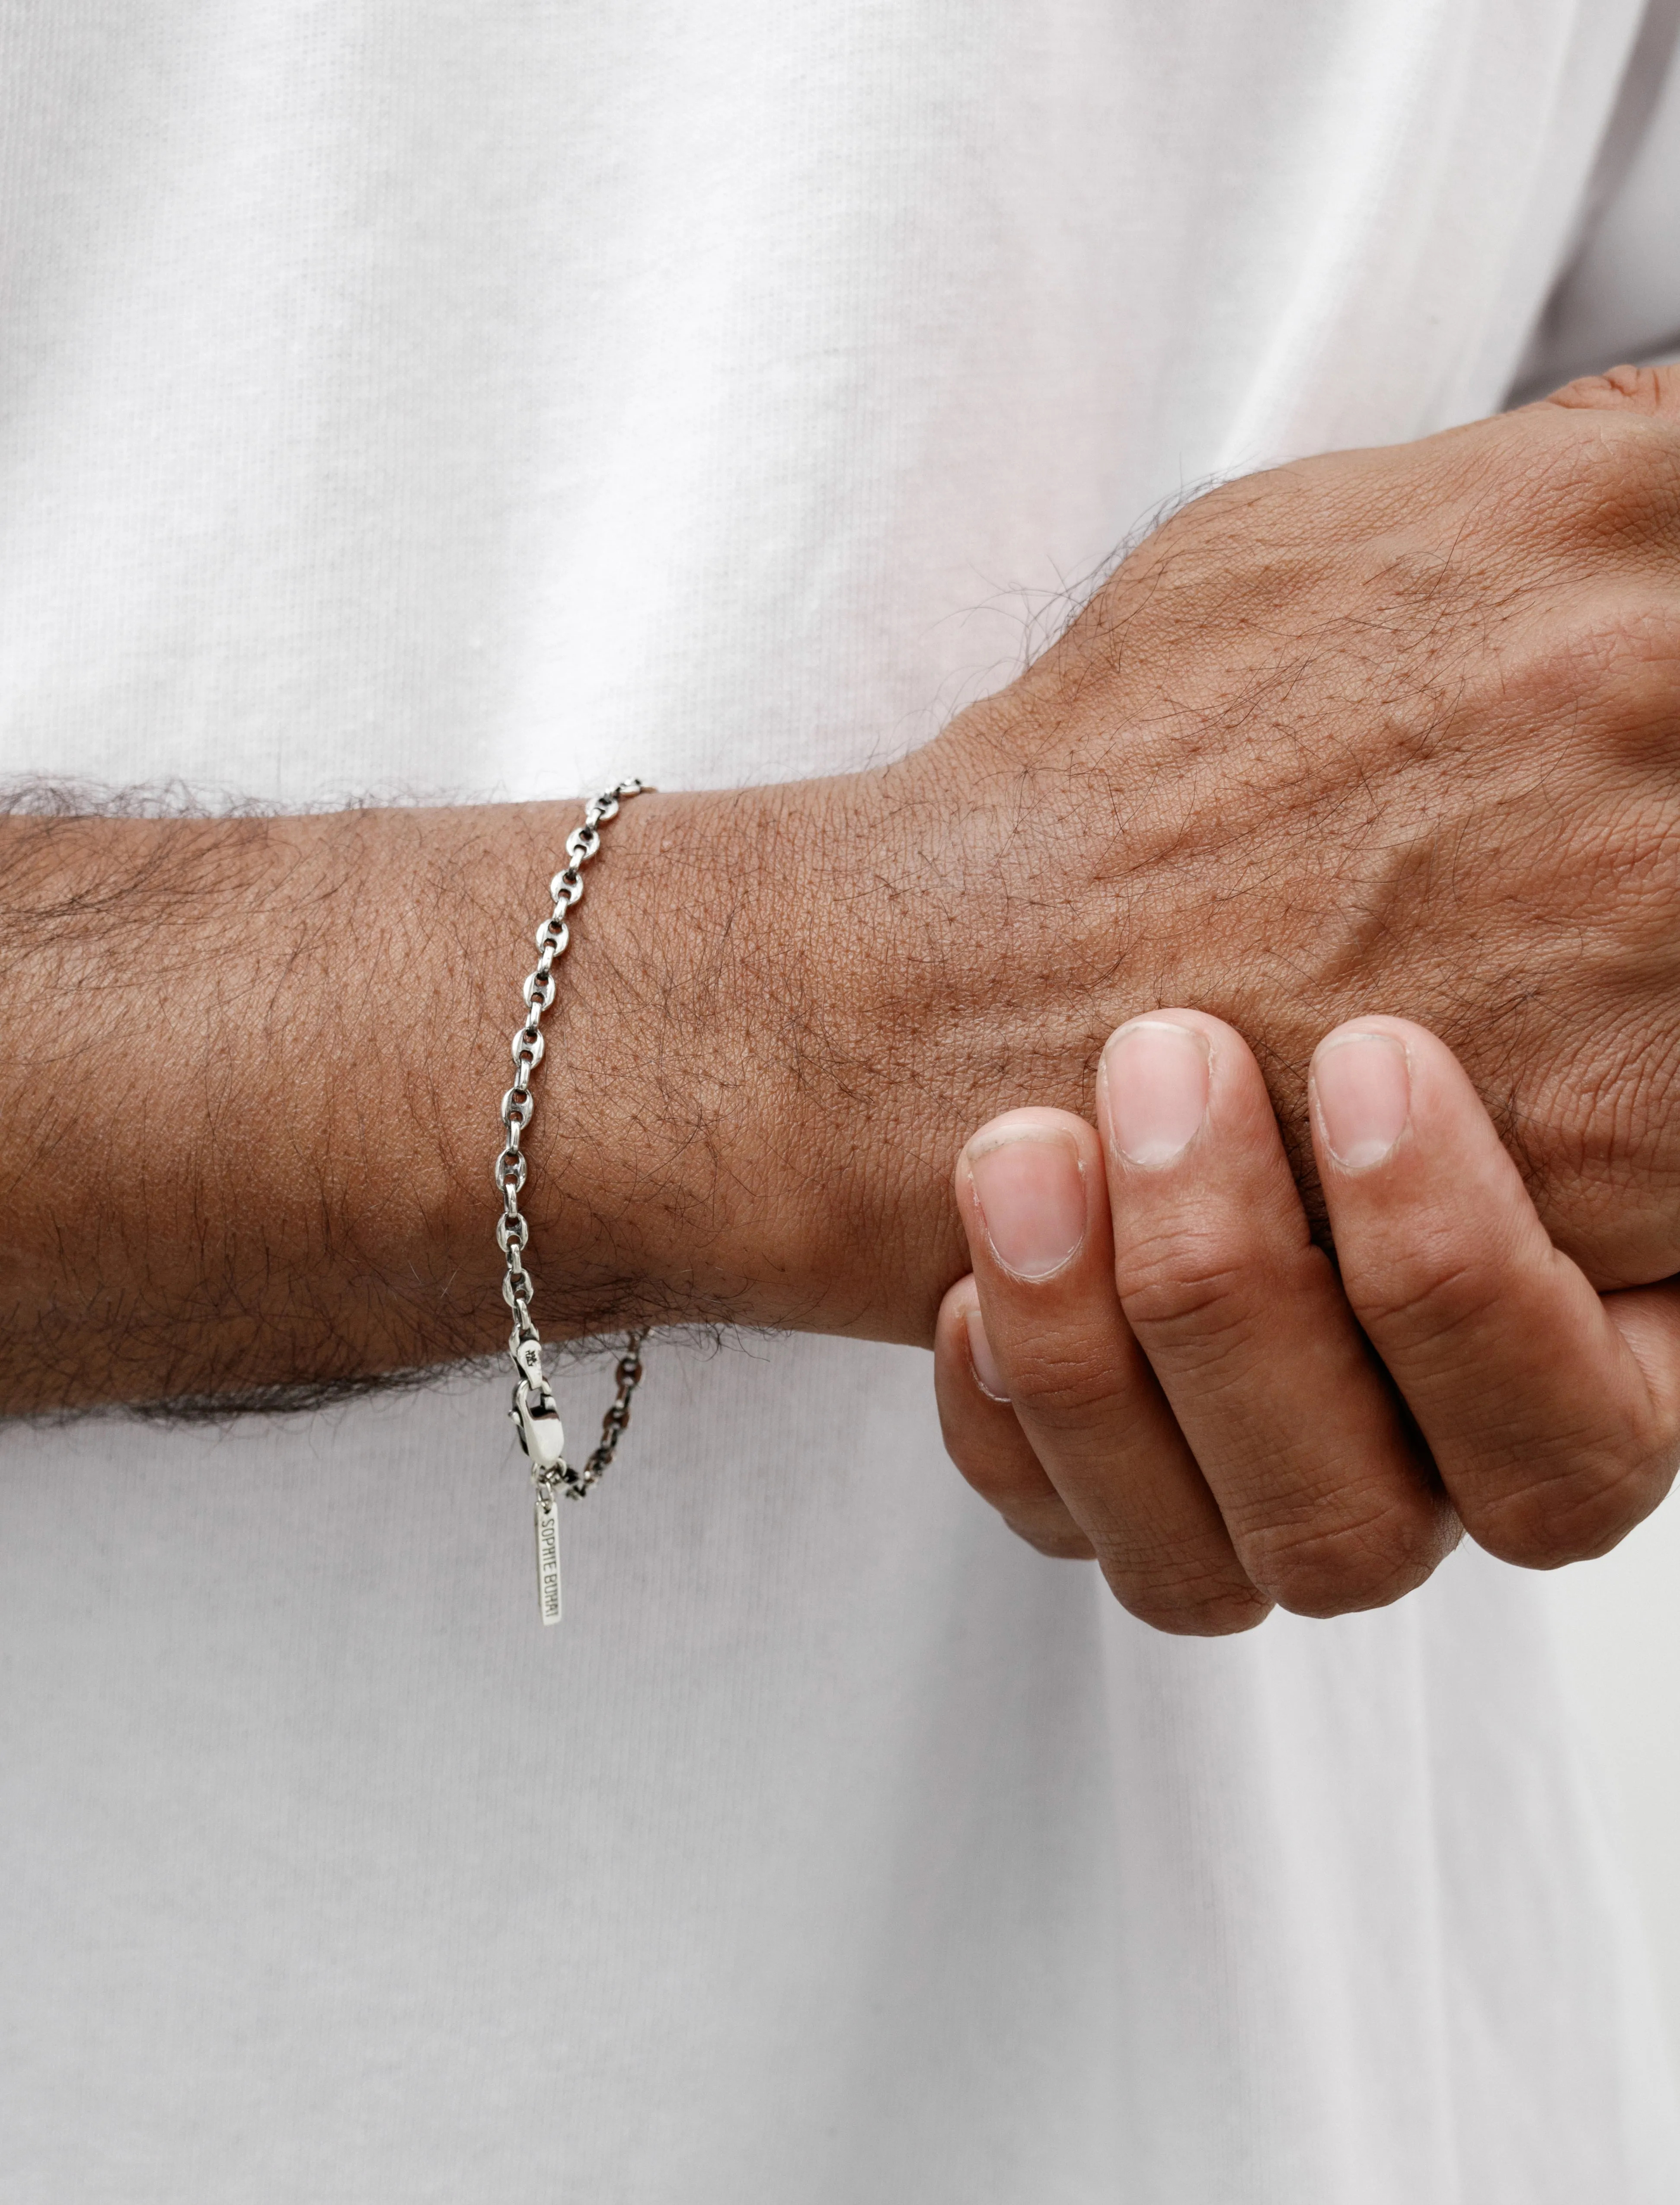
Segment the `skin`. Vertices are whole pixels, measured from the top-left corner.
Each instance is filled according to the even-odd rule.
[[[537,1091],[528,1205],[544,1329],[583,1334],[637,1320],[771,1325],[925,1343],[970,1255],[950,1168],[971,1129],[1011,1106],[1086,1108],[1105,1037],[1137,1013],[1189,1001],[1247,1038],[1320,1239],[1329,1222],[1306,1119],[1306,1070],[1320,1036],[1373,1005],[1438,1033],[1486,1103],[1551,1238],[1598,1290],[1647,1284],[1680,1269],[1680,1115],[1670,1107],[1680,812],[1668,755],[1680,706],[1680,391],[1672,375],[1620,371],[1521,413],[1405,447],[1317,459],[1226,487],[1185,510],[1125,562],[1050,652],[911,758],[873,775],[729,793],[640,798],[612,826],[574,928]],[[1,1409],[298,1398],[494,1348],[505,1336],[488,1167],[529,937],[574,805],[528,805],[222,821],[11,817],[0,829]]]
[[[1408,1021],[1375,1016],[1345,1024],[1320,1045],[1310,1077],[1312,1136],[1338,1261],[1314,1244],[1256,1061],[1238,1033],[1202,1013],[1177,1009],[1123,1026],[1110,1041],[1096,1077],[1095,1127],[1059,1110],[1021,1109],[997,1118],[966,1144],[954,1176],[975,1269],[945,1297],[936,1343],[936,1385],[947,1447],[972,1484],[1042,1552],[1097,1558],[1118,1599],[1159,1628],[1208,1634],[1250,1628],[1276,1603],[1315,1616],[1383,1604],[1416,1588],[1467,1530],[1503,1559],[1540,1566],[1602,1553],[1664,1497],[1680,1453],[1680,1283],[1600,1293],[1554,1245],[1473,1086],[1439,1038]],[[1161,1108],[1176,1087],[1188,1104],[1164,1140]]]

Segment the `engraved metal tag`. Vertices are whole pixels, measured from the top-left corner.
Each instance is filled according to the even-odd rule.
[[[540,1487],[537,1491],[535,1526],[539,1597],[543,1625],[557,1625],[561,1618],[561,1600],[558,1539],[558,1507],[551,1494]]]

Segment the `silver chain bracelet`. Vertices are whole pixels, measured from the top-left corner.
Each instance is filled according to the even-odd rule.
[[[603,1419],[600,1441],[580,1468],[571,1465],[565,1458],[563,1429],[554,1393],[543,1371],[542,1343],[531,1311],[536,1281],[524,1263],[530,1227],[518,1201],[528,1173],[521,1141],[534,1111],[530,1081],[545,1051],[541,1020],[557,993],[553,968],[568,946],[567,913],[583,896],[582,869],[600,850],[602,826],[616,815],[622,802],[647,791],[647,785],[632,778],[589,800],[583,825],[567,836],[566,865],[549,883],[554,910],[536,934],[538,963],[523,984],[525,1017],[511,1041],[515,1078],[500,1104],[503,1143],[493,1174],[503,1204],[496,1236],[507,1265],[501,1291],[514,1318],[508,1350],[516,1374],[510,1414],[529,1464],[535,1497],[538,1589],[543,1624],[558,1624],[561,1613],[556,1499],[559,1495],[579,1500],[588,1493],[610,1464],[629,1421],[631,1400],[644,1374],[640,1353],[646,1329],[632,1330],[616,1368],[616,1394]]]

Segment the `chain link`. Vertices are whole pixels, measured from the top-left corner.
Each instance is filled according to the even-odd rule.
[[[599,1443],[580,1467],[566,1461],[557,1404],[543,1368],[541,1340],[531,1311],[537,1283],[523,1260],[530,1228],[519,1201],[528,1172],[521,1142],[534,1110],[530,1079],[545,1055],[541,1021],[558,992],[553,967],[569,945],[568,913],[583,897],[582,870],[601,848],[601,827],[616,816],[622,802],[647,791],[647,785],[632,778],[589,800],[583,825],[567,836],[566,865],[549,881],[553,912],[537,930],[537,964],[522,985],[525,1019],[511,1040],[513,1081],[502,1098],[500,1118],[504,1144],[494,1166],[494,1180],[503,1203],[495,1233],[506,1265],[502,1290],[513,1320],[508,1350],[516,1374],[511,1413],[539,1496],[583,1498],[610,1465],[630,1418],[632,1398],[642,1377],[644,1329],[632,1330],[615,1368],[616,1394],[603,1418]]]

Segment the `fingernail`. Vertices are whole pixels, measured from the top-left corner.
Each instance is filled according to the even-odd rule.
[[[1320,1047],[1313,1063],[1311,1080],[1323,1136],[1333,1157],[1345,1171],[1364,1171],[1384,1161],[1392,1150],[1409,1120],[1410,1098],[1410,1071],[1405,1049],[1398,1038],[1381,1031],[1357,1031],[1333,1037]]]
[[[993,1255],[1005,1269],[1030,1282],[1048,1278],[1067,1263],[1083,1240],[1087,1221],[1086,1196],[1078,1158],[1071,1140],[1063,1132],[1022,1130],[1000,1132],[968,1156],[968,1169]]]
[[[1138,1019],[1121,1028],[1107,1044],[1101,1064],[1113,1144],[1130,1164],[1158,1170],[1176,1162],[1199,1130],[1207,1114],[1209,1089],[1209,1058],[1207,1039],[1199,1031],[1161,1019]]]
[[[1010,1397],[990,1344],[978,1305],[971,1306],[966,1314],[967,1335],[971,1364],[980,1390],[996,1401],[1007,1401]]]

